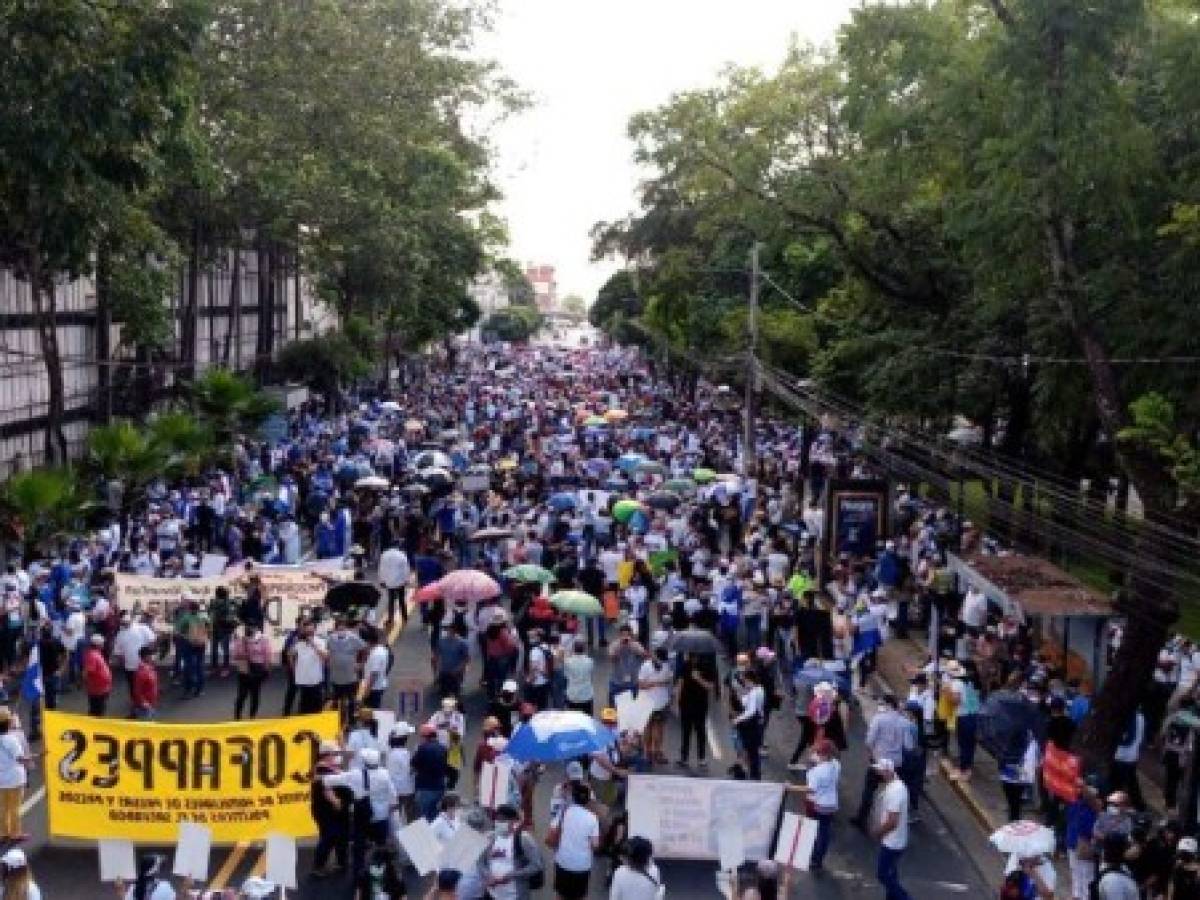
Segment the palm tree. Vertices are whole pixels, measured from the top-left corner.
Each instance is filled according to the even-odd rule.
[[[198,419],[210,427],[216,444],[221,449],[228,449],[239,434],[256,428],[279,408],[275,400],[253,386],[250,381],[233,372],[223,369],[210,369],[191,383],[189,390],[190,407]]]
[[[0,519],[9,535],[21,543],[26,560],[34,558],[63,536],[77,530],[88,505],[73,470],[66,468],[44,468],[10,476],[0,491]]]

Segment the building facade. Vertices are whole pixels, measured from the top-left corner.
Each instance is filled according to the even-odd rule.
[[[266,353],[273,357],[287,342],[314,336],[336,326],[336,315],[314,296],[294,266],[277,265],[260,273],[260,256],[250,249],[235,255],[232,250],[194,274],[184,271],[170,303],[174,334],[173,346],[151,365],[141,369],[159,395],[170,390],[182,374],[198,373],[215,366],[249,372]],[[98,307],[94,279],[86,278],[55,285],[56,330],[64,387],[64,430],[69,456],[82,454],[89,425],[103,419],[107,411],[133,416],[146,411],[127,409],[129,379],[133,374],[134,349],[122,342],[121,323],[108,323]],[[0,269],[0,478],[44,463],[49,384],[40,335],[28,284]]]
[[[551,265],[529,263],[526,269],[526,276],[533,286],[537,308],[543,313],[548,314],[556,312],[558,307],[557,285],[555,267]]]

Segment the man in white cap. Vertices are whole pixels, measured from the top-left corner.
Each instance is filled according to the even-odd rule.
[[[352,818],[353,838],[352,867],[356,874],[363,870],[368,847],[387,844],[391,815],[398,805],[398,795],[387,770],[381,766],[381,755],[376,748],[364,748],[358,753],[363,768],[322,776],[322,781],[327,792],[340,787],[349,789],[353,796],[353,813]]]
[[[887,900],[910,900],[910,896],[900,884],[898,870],[898,862],[908,844],[908,819],[909,797],[907,788],[897,774],[892,758],[882,757],[871,766],[882,786],[877,797],[871,830],[871,835],[881,843],[877,863],[877,878],[885,890]]]

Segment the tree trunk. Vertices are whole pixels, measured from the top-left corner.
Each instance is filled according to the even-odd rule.
[[[57,334],[56,297],[53,282],[41,269],[41,261],[35,250],[29,254],[29,278],[31,297],[44,365],[46,369],[48,394],[44,435],[45,462],[50,465],[67,463],[68,449],[63,426],[65,414],[65,391],[62,364]]]
[[[201,240],[199,224],[193,224],[186,282],[180,326],[180,377],[191,382],[196,376],[196,343],[198,332],[199,288],[200,264],[200,246]]]
[[[111,250],[107,240],[101,240],[97,253],[96,286],[96,312],[95,339],[97,363],[97,407],[99,421],[106,425],[113,418],[113,365],[111,341]]]

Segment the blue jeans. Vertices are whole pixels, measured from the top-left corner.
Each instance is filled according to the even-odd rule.
[[[415,802],[420,813],[427,821],[431,822],[435,820],[439,812],[439,805],[445,793],[445,790],[415,790]]]
[[[897,850],[881,845],[877,861],[877,878],[879,882],[885,889],[886,900],[911,900],[910,896],[900,884],[898,872],[898,862],[904,850]]]
[[[196,646],[185,640],[184,669],[183,675],[185,691],[197,695],[202,692],[204,685],[204,667],[206,646]]]
[[[976,748],[977,718],[973,713],[966,715],[959,715],[956,720],[956,729],[959,752],[959,767],[963,770],[968,770],[972,768]]]
[[[813,815],[818,824],[818,828],[811,857],[810,868],[819,869],[823,867],[823,861],[831,843],[832,837],[832,826],[835,812],[823,813],[818,812]]]

